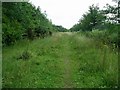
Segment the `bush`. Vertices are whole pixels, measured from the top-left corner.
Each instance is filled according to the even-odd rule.
[[[19,55],[17,59],[28,60],[31,56],[31,55],[28,51],[24,51],[20,56]]]
[[[52,26],[52,22],[47,19],[46,15],[45,15],[41,12],[39,7],[36,9],[31,3],[27,2],[23,3],[11,2],[9,3],[5,2],[3,3],[2,4],[2,13],[3,11],[2,16],[2,40],[3,46],[8,45],[14,44],[16,41],[17,40],[26,38],[32,40],[33,40],[35,36],[43,38],[46,36],[50,35],[52,34],[48,32],[51,30],[55,30],[51,28],[54,26]]]
[[[114,34],[112,30],[92,30],[92,32],[88,32],[84,33],[86,36],[94,39],[97,41],[99,41],[103,43],[104,44],[109,44],[107,45],[111,46],[115,48],[118,48],[118,32],[116,31],[115,30]]]

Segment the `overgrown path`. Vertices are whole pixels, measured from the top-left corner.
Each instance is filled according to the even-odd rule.
[[[64,88],[72,88],[73,87],[72,82],[72,68],[73,68],[71,64],[72,64],[71,61],[71,51],[72,53],[71,48],[69,44],[71,44],[70,39],[71,38],[67,38],[67,41],[62,44],[64,44],[63,47],[63,56],[64,70]],[[64,35],[69,35],[70,34],[66,34]],[[66,36],[68,37],[70,36]]]
[[[96,41],[86,37],[82,34],[80,33],[64,32],[54,33],[52,37],[47,37],[43,39],[38,39],[31,41],[30,42],[25,40],[17,42],[15,45],[6,47],[3,48],[3,87],[9,88],[7,87],[19,88],[23,87],[24,88],[72,88],[79,88],[98,87],[116,87],[117,85],[117,81],[118,77],[116,73],[118,73],[117,68],[118,70],[117,64],[118,66],[118,56],[115,52],[111,51],[107,45],[104,45],[100,42],[96,42]],[[29,59],[24,59],[26,57]]]
[[[71,55],[72,55],[71,51],[72,53],[71,49],[71,45],[72,41],[71,43],[71,38],[73,34],[71,33],[66,33],[68,32],[64,33],[60,33],[56,36],[54,37],[55,39],[58,38],[60,39],[57,41],[60,41],[56,43],[60,43],[61,48],[62,47],[60,51],[62,52],[59,53],[60,57],[61,63],[63,66],[62,65],[63,77],[62,81],[63,83],[63,87],[66,88],[72,88],[73,86],[72,72],[73,74],[72,70],[73,66],[72,68]]]

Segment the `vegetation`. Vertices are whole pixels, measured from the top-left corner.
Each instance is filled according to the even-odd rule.
[[[56,25],[52,24],[51,20],[47,19],[47,15],[46,12],[42,13],[39,6],[37,8],[29,2],[20,3],[16,2],[2,2],[2,42],[3,51],[2,49],[3,56],[2,65],[3,63],[2,72],[3,84],[3,88],[63,88],[61,87],[68,88],[118,88],[118,58],[119,42],[120,38],[118,36],[120,26],[119,23],[120,14],[119,13],[119,6],[120,0],[117,6],[111,6],[107,4],[103,10],[100,10],[99,7],[94,5],[90,6],[88,12],[84,14],[77,24],[76,24],[69,30],[61,26]],[[112,13],[112,17],[108,15]]]
[[[29,43],[29,42],[25,40],[20,41],[15,44],[15,45],[4,48],[3,49],[3,87],[6,88],[58,88],[65,87],[65,88],[69,87],[74,88],[72,87],[82,88],[95,87],[104,88],[108,87],[117,88],[118,86],[118,79],[117,81],[118,73],[118,60],[118,53],[113,52],[107,45],[104,45],[99,42],[92,40],[94,39],[87,38],[84,34],[78,33],[64,32],[57,32],[59,33],[55,33],[52,37],[48,37],[43,39],[39,39],[33,40],[29,46],[29,47],[25,45]],[[29,50],[26,54],[25,50],[27,49]],[[29,56],[30,58],[24,59]],[[21,56],[22,54],[22,58],[20,58]]]
[[[98,28],[98,25],[100,27],[102,22],[104,22],[105,18],[105,17],[99,9],[99,7],[97,6],[91,5],[93,6],[90,6],[88,11],[85,15],[84,13],[83,16],[79,21],[79,23],[75,25],[75,26],[71,28],[71,31],[73,31],[77,29],[78,32],[80,30],[85,31],[92,31],[92,29],[94,29]]]
[[[61,26],[55,25],[52,26],[56,29],[56,31],[62,32],[66,32],[69,31],[65,28]]]
[[[52,33],[54,30],[52,26],[52,22],[49,20],[47,18],[45,13],[41,13],[40,7],[39,6],[36,10],[36,7],[31,4],[27,2],[22,3],[21,1],[21,3],[15,2],[8,2],[10,3],[5,2],[3,3],[2,4],[2,10],[3,12],[2,19],[3,31],[2,29],[3,35],[2,34],[3,45],[8,45],[13,44],[17,41],[15,40],[19,40],[24,38],[28,38],[28,39],[32,40],[36,37],[39,37],[44,38],[45,36],[52,35]]]
[[[83,15],[83,18],[79,20],[79,23],[74,25],[74,26],[69,30],[73,32],[76,31],[81,31],[87,36],[91,38],[95,38],[93,39],[100,41],[101,43],[101,41],[105,44],[107,44],[111,46],[116,46],[114,47],[118,48],[118,43],[119,39],[118,36],[119,30],[118,28],[120,27],[119,24],[119,12],[118,14],[119,8],[116,6],[112,6],[108,4],[107,3],[103,10],[100,10],[98,6],[93,6],[95,5],[90,6],[88,11],[87,13]],[[119,2],[118,5],[119,7]]]

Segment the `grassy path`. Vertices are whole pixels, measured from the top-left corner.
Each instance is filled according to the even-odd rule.
[[[66,42],[65,42],[63,47],[64,49],[63,48],[64,51],[63,56],[64,70],[64,88],[72,88],[73,87],[72,82],[72,77],[71,79],[72,75],[71,77],[72,73],[71,68],[72,70],[71,63],[71,48],[69,44],[70,44],[69,37]],[[67,35],[67,37],[68,37],[68,36]]]
[[[116,74],[118,69],[117,62],[118,64],[118,54],[110,50],[108,46],[104,45],[86,37],[79,33],[64,32],[66,33],[55,33],[52,37],[48,37],[43,39],[37,39],[33,41],[30,42],[25,40],[23,41],[17,42],[14,46],[4,47],[3,50],[3,87],[10,87],[19,88],[23,87],[30,88],[71,88],[75,87],[78,88],[99,87],[117,87],[117,80],[118,74]],[[28,59],[23,60],[25,59],[23,58],[28,57]]]

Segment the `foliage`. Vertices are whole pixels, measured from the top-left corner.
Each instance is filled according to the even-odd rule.
[[[104,10],[100,10],[98,6],[93,6],[95,5],[90,6],[88,12],[85,14],[83,14],[83,18],[81,19],[80,19],[79,23],[74,25],[70,30],[71,31],[83,31],[84,34],[89,37],[94,38],[94,39],[104,43],[105,44],[109,45],[115,48],[118,48],[119,39],[118,37],[119,27],[119,23],[117,23],[118,19],[117,21],[119,13],[117,12],[119,11],[117,6],[112,6],[108,4],[106,4],[106,6],[102,9]],[[90,32],[85,32],[88,31]]]
[[[99,7],[93,5],[89,7],[89,12],[88,13],[83,15],[83,18],[80,22],[82,27],[81,27],[83,31],[87,31],[85,30],[89,31],[92,31],[93,28],[95,28],[95,26],[99,25],[103,22],[104,18],[104,17],[99,10]]]
[[[26,2],[8,2],[10,3],[6,2],[3,2],[2,11],[3,12],[2,15],[2,25],[3,25],[2,29],[3,37],[2,36],[3,40],[3,46],[6,45],[10,45],[15,43],[17,41],[15,40],[20,40],[20,39],[28,37],[27,38],[31,40],[33,40],[37,35],[37,37],[39,36],[44,37],[50,34],[48,33],[51,32],[52,34],[53,29],[52,22],[49,20],[47,18],[45,14],[41,12],[40,7],[36,8],[35,6],[30,3]],[[39,31],[36,31],[37,30]]]
[[[74,25],[71,29],[73,31],[81,31],[79,30],[86,31],[92,31],[92,29],[97,28],[99,27],[97,26],[101,26],[105,19],[105,16],[102,14],[101,9],[100,11],[98,6],[91,5],[93,6],[90,6],[88,12],[85,14],[82,15],[84,16],[80,19],[78,24]]]
[[[67,29],[62,26],[54,25],[53,25],[56,30],[56,31],[63,32],[67,32]]]
[[[102,42],[105,46],[106,44],[109,45],[111,48],[112,46],[113,51],[114,49],[118,49],[118,44],[119,46],[118,42],[119,44],[118,37],[118,26],[114,26],[113,29],[109,30],[96,30],[98,29],[91,31],[93,32],[86,32],[84,33],[87,37],[95,39],[97,41]],[[116,27],[116,28],[115,29],[115,27]]]
[[[71,32],[77,31],[80,31],[81,30],[80,25],[81,24],[76,24],[71,28],[70,29]]]
[[[118,7],[116,5],[112,6],[108,4],[106,4],[106,5],[102,11],[105,15],[106,17],[106,22],[115,23],[117,23],[118,19],[117,21],[118,16],[118,12],[116,11],[118,11]]]

